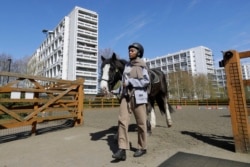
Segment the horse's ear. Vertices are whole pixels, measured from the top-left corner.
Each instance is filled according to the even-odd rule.
[[[101,60],[104,61],[106,59],[102,56],[101,55]]]
[[[112,60],[116,60],[117,59],[116,54],[114,51],[112,55]]]

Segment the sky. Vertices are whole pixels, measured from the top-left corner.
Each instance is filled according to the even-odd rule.
[[[45,39],[46,35],[42,33],[43,29],[53,30],[63,18],[71,12],[76,5],[83,8],[97,12],[99,16],[99,27],[98,31],[99,49],[110,49],[117,53],[121,58],[128,59],[128,45],[134,42],[139,42],[143,45],[145,50],[144,57],[149,59],[166,55],[199,46],[204,46],[210,48],[213,52],[216,66],[222,58],[222,51],[232,50],[243,51],[250,50],[250,0],[1,0],[0,21],[0,54],[4,53],[10,55],[15,59],[21,59],[26,56],[31,56],[42,43]]]

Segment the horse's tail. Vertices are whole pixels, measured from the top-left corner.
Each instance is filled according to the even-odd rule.
[[[156,99],[157,104],[162,115],[165,114],[166,114],[166,106],[165,102],[166,102],[164,95],[160,95],[162,96],[156,96],[155,101]]]
[[[167,110],[166,105],[167,104],[170,114],[171,113],[175,112],[175,111],[171,104],[168,102],[167,101],[166,97],[162,95],[161,97],[157,97],[155,98],[160,111],[162,115],[165,114],[166,114],[166,108]]]
[[[168,101],[167,103],[168,107],[170,112],[171,113],[175,112],[174,108],[172,106]]]
[[[162,71],[158,71],[162,74],[160,76],[162,81],[161,88],[162,91],[164,95],[166,101],[165,102],[167,103],[170,114],[171,113],[175,112],[174,108],[172,106],[168,101],[169,97],[168,96],[168,86],[167,81],[165,75]],[[164,112],[166,108],[165,107],[167,106],[164,106]]]

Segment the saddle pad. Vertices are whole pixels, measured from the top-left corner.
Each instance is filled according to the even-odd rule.
[[[151,81],[151,84],[158,83],[160,82],[159,76],[156,74],[158,73],[156,73],[152,70],[150,68],[149,72],[149,76]]]

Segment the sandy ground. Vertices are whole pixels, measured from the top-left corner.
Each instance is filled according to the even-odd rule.
[[[6,142],[0,144],[0,167],[22,167],[26,166],[49,167],[88,166],[105,167],[114,166],[153,167],[158,166],[170,157],[179,152],[191,153],[206,156],[250,163],[250,154],[235,153],[234,148],[234,142],[232,136],[232,131],[230,115],[228,109],[212,110],[200,109],[197,107],[184,107],[171,115],[174,122],[173,127],[167,129],[165,119],[161,116],[157,109],[157,126],[153,131],[152,135],[148,137],[148,152],[145,156],[138,158],[133,157],[133,150],[137,145],[137,133],[135,127],[134,115],[132,115],[129,133],[131,144],[131,150],[127,151],[127,160],[120,162],[114,162],[111,156],[117,149],[117,145],[113,137],[116,131],[118,108],[112,109],[86,109],[84,113],[84,119],[85,121],[83,126],[41,133],[41,135],[32,136],[22,139]]]

